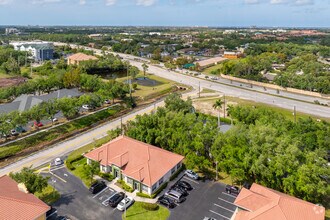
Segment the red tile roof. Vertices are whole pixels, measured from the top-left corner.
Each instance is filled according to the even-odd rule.
[[[324,208],[302,200],[277,191],[268,188],[254,183],[251,187],[250,190],[243,188],[234,203],[245,210],[238,211],[234,219],[237,220],[304,220],[324,220],[325,212]]]
[[[68,57],[69,60],[80,61],[95,60],[97,60],[97,57],[89,55],[87,55],[83,53],[77,53],[75,54],[74,54]]]
[[[154,184],[169,171],[185,158],[182,156],[142,142],[125,136],[121,136],[84,155],[85,157],[99,162],[103,165],[109,165],[113,164],[121,168],[123,174],[136,180],[137,180],[150,187]]]
[[[50,208],[50,207],[32,194],[23,192],[19,190],[18,185],[15,181],[8,176],[2,176],[0,179],[0,219],[9,220],[29,220],[35,219],[46,213]]]

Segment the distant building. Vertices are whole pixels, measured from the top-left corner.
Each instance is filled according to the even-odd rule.
[[[67,58],[67,61],[68,65],[79,65],[80,62],[91,60],[97,60],[98,58],[94,56],[83,54],[85,53],[77,53],[73,55],[72,55]]]
[[[102,39],[104,35],[102,34],[91,34],[87,36],[90,38],[96,40],[101,40]]]
[[[162,185],[169,181],[171,177],[181,168],[184,157],[180,155],[165,150],[159,147],[153,146],[125,136],[120,136],[105,144],[100,147],[93,150],[83,156],[87,158],[87,163],[91,163],[91,161],[98,161],[100,164],[100,170],[104,173],[110,173],[117,179],[123,180],[135,190],[150,195],[157,191]]]
[[[234,220],[302,220],[324,220],[325,216],[325,208],[302,200],[277,191],[254,183],[253,184],[250,189],[242,188],[239,194],[235,199],[234,204],[238,207],[234,213],[231,219]]]
[[[15,50],[22,51],[26,51],[31,53],[33,59],[37,60],[35,61],[40,61],[49,60],[53,59],[54,47],[53,43],[41,41],[32,41],[30,42],[11,42],[10,45],[13,45]]]
[[[5,32],[6,35],[15,34],[21,32],[16,28],[7,28],[6,27]]]
[[[227,60],[227,58],[221,57],[215,57],[213,58],[207,59],[200,61],[194,63],[197,64],[198,64],[200,68],[200,69],[204,69],[208,67],[216,65],[223,61]]]
[[[224,54],[224,58],[231,59],[236,59],[241,57],[244,55],[240,52],[228,51],[225,51]]]
[[[20,219],[29,220],[46,220],[46,211],[50,210],[50,206],[49,206],[32,194],[27,192],[26,188],[22,184],[18,184],[12,179],[8,176],[4,176],[0,177],[0,219],[7,220],[16,220]]]

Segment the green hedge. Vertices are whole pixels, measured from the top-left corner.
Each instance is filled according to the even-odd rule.
[[[167,187],[168,183],[169,182],[165,182],[162,186],[151,195],[151,198],[155,198],[163,189]]]
[[[155,211],[159,209],[159,205],[158,204],[150,203],[142,203],[142,207],[146,210],[151,211]]]
[[[118,180],[117,183],[120,184],[121,188],[128,192],[130,192],[130,193],[134,191],[134,189],[128,185],[122,180]]]
[[[147,198],[153,198],[149,195],[144,193],[137,192],[136,195],[140,197]]]
[[[105,179],[110,182],[115,178],[114,176],[109,173],[104,173],[100,172],[99,175],[101,177],[104,179]]]
[[[75,170],[75,168],[72,164],[75,162],[80,160],[84,158],[83,155],[77,155],[77,156],[69,158],[65,161],[67,168],[72,171],[73,170]]]

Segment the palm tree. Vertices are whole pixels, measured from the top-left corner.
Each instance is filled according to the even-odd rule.
[[[222,99],[220,99],[216,100],[216,101],[213,105],[214,110],[215,109],[218,109],[218,126],[220,129],[220,111],[222,107],[222,103],[223,105],[224,103]]]
[[[148,70],[149,66],[145,63],[143,63],[142,66],[144,73],[144,79],[146,76],[146,71]]]

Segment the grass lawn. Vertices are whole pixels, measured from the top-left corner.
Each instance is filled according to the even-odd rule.
[[[0,70],[0,78],[6,78],[13,77],[13,75],[6,74],[6,73]]]
[[[242,99],[234,97],[226,96],[226,103],[229,104],[233,103],[232,104],[236,103],[240,105],[251,106],[261,107],[264,108],[271,109],[276,112],[282,114],[287,118],[293,121],[294,121],[293,110],[289,110],[282,108],[257,102]],[[299,112],[299,109],[297,109],[297,119],[300,118],[306,118],[310,117],[314,119],[321,119],[330,122],[330,118],[324,118]],[[195,99],[194,102],[197,103],[209,103],[213,105],[218,98],[202,98],[200,99]]]
[[[211,72],[221,68],[222,64],[217,64],[217,65],[207,68],[203,70],[203,73],[210,74],[211,74]]]
[[[160,84],[153,86],[148,86],[138,85],[136,91],[132,92],[133,96],[140,97],[144,99],[147,98],[154,96],[160,95],[164,93],[169,91],[175,83],[175,82],[150,74],[146,74],[146,77],[152,80],[158,81]],[[126,76],[121,78],[117,78],[116,80],[120,82],[123,82],[127,80]],[[143,72],[140,72],[137,76],[137,78],[140,77],[144,77]]]
[[[58,191],[54,189],[51,185],[48,185],[41,193],[37,192],[35,193],[35,197],[36,196],[44,202],[50,205],[56,201],[60,198],[60,195]]]
[[[122,219],[126,220],[146,220],[144,219],[153,220],[167,220],[170,215],[170,211],[166,208],[162,206],[159,206],[159,209],[155,211],[149,211],[143,208],[143,203],[141,202],[135,202],[131,207],[127,209],[126,218],[125,217],[125,212],[122,216]]]
[[[86,186],[89,187],[91,186],[91,182],[90,179],[88,179],[84,173],[84,165],[88,164],[87,163],[87,159],[85,158],[81,158],[83,159],[73,162],[72,164],[75,168],[75,169],[71,171],[74,175],[81,179]]]
[[[217,91],[211,89],[205,88],[203,88],[203,91],[202,89],[201,94],[204,93],[216,93]]]

